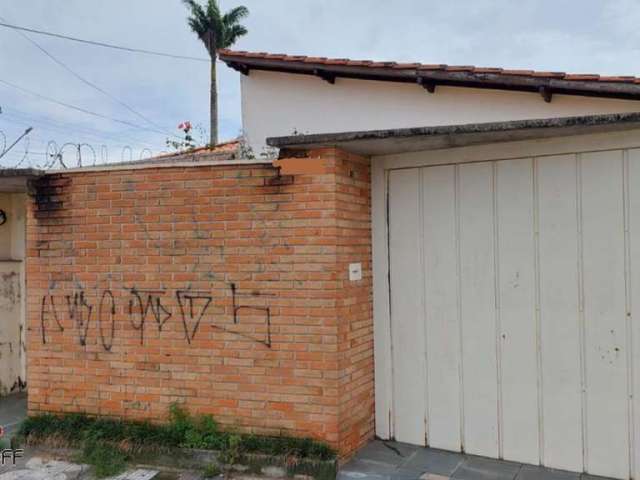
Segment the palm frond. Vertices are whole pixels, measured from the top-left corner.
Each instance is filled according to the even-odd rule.
[[[211,55],[215,57],[215,49],[231,47],[239,37],[247,34],[247,29],[238,22],[249,15],[249,10],[244,6],[239,6],[232,9],[222,15],[217,0],[207,0],[206,6],[201,5],[197,0],[182,0],[182,3],[190,10],[190,15],[187,20],[191,30],[195,32],[203,43]]]
[[[202,37],[207,30],[205,25],[204,25],[194,17],[187,18],[187,22],[193,32],[194,32],[199,36],[197,37]]]
[[[221,16],[220,10],[218,5],[217,0],[208,0],[207,5],[207,9],[206,14],[209,19],[220,18]]]
[[[204,10],[201,5],[194,0],[182,0],[183,4],[190,10],[191,15],[188,19],[188,23],[191,29],[200,37],[209,29],[209,22],[206,14]]]
[[[243,25],[235,24],[229,28],[225,29],[224,36],[221,43],[217,46],[220,48],[227,48],[232,46],[236,42],[239,37],[246,35],[248,31]]]
[[[226,27],[230,27],[236,24],[241,20],[249,15],[249,11],[247,7],[243,6],[239,6],[232,9],[225,14],[222,18],[222,22]]]
[[[220,11],[217,0],[208,0],[207,7],[207,16],[214,34],[216,45],[217,47],[221,40],[223,29],[224,31],[224,25],[223,25]]]

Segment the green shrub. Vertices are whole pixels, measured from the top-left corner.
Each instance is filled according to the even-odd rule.
[[[96,478],[103,478],[117,475],[125,470],[126,467],[127,455],[119,449],[108,443],[107,442],[91,439],[84,442],[80,461],[88,464],[93,467]]]
[[[207,464],[203,470],[203,474],[204,478],[208,478],[207,479],[219,476],[221,472],[219,468],[216,464],[212,463],[208,464]]]
[[[129,421],[77,414],[54,415],[43,414],[27,418],[22,424],[17,434],[18,440],[26,443],[54,442],[59,445],[82,448],[88,445],[110,445],[119,452],[129,454],[144,451],[166,451],[177,448],[192,448],[221,451],[225,455],[234,457],[243,453],[256,453],[277,456],[289,456],[308,459],[327,460],[335,459],[335,452],[325,444],[308,439],[237,434],[222,430],[211,415],[192,416],[184,409],[175,404],[170,407],[168,423],[158,425],[149,422]]]
[[[243,453],[242,442],[242,438],[236,434],[228,435],[227,441],[223,448],[219,452],[218,459],[222,465],[231,466],[237,463],[239,463],[242,458]]]

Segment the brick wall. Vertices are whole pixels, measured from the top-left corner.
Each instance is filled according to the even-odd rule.
[[[370,186],[368,161],[330,150],[315,153],[323,157],[325,173],[294,176],[293,183],[269,181],[278,173],[269,165],[232,165],[66,172],[44,177],[31,204],[27,222],[28,374],[30,411],[78,411],[131,418],[164,419],[169,405],[178,401],[193,411],[212,414],[222,423],[258,433],[308,435],[328,441],[346,455],[372,435],[373,409],[373,365],[370,256]],[[347,264],[361,260],[366,274],[361,282],[348,282]]]

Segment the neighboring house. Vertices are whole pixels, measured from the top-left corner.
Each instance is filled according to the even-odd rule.
[[[194,410],[213,414],[223,423],[259,433],[292,433],[325,439],[347,456],[374,437],[624,479],[640,476],[640,281],[640,80],[634,78],[342,60],[222,51],[219,58],[242,73],[243,124],[252,158],[187,157],[53,172],[16,172],[32,189],[26,215],[26,246],[29,411],[79,411],[136,418],[161,418],[172,402],[182,402]],[[260,155],[267,147],[280,149],[275,162]]]
[[[24,313],[25,309],[24,283],[25,279],[22,261],[25,257],[25,214],[26,198],[22,192],[25,186],[24,182],[16,181],[13,175],[4,177],[0,171],[0,396],[21,391],[26,380],[25,323]]]

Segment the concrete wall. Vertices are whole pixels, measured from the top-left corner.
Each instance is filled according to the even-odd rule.
[[[266,137],[289,135],[295,133],[319,133],[459,124],[621,112],[640,111],[640,102],[635,101],[554,95],[551,103],[545,103],[538,93],[516,92],[450,87],[437,87],[435,94],[430,94],[418,85],[337,78],[333,85],[313,76],[300,75],[252,70],[249,76],[241,76],[243,125],[249,144],[257,156],[263,151]]]
[[[24,346],[25,322],[24,270],[25,242],[25,216],[26,200],[23,195],[13,194],[0,194],[0,209],[4,210],[8,219],[6,223],[0,227],[0,396],[23,389],[26,374],[26,354]]]

